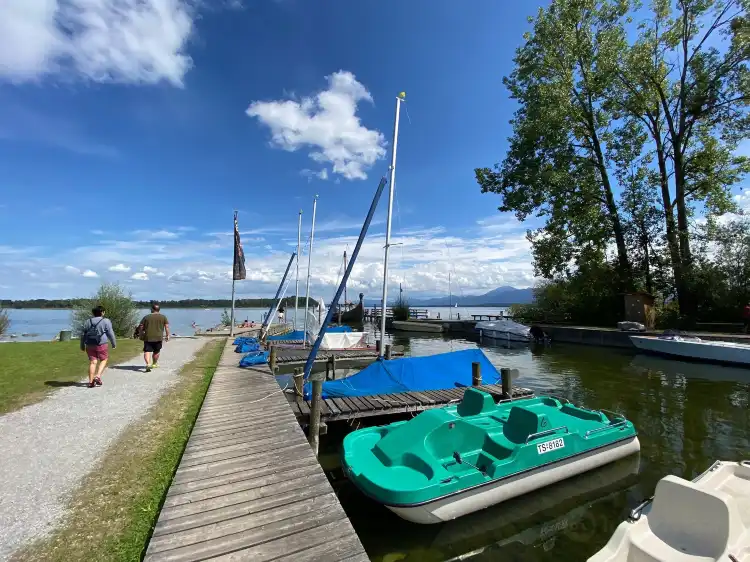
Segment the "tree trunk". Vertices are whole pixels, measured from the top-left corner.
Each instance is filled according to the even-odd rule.
[[[671,195],[669,189],[668,174],[664,149],[661,139],[658,134],[653,137],[655,138],[657,158],[660,177],[660,185],[665,218],[665,225],[667,244],[677,293],[678,303],[681,313],[686,313],[687,304],[686,302],[687,296],[683,281],[681,253],[680,253]]]
[[[617,207],[606,167],[606,163],[597,134],[592,125],[591,130],[592,141],[597,161],[597,165],[600,175],[608,213],[611,223],[616,244],[618,257],[618,266],[621,288],[623,291],[629,291],[634,289],[632,273],[628,257],[624,232]]]

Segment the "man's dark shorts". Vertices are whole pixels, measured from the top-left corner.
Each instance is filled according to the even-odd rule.
[[[160,353],[162,346],[163,341],[159,341],[155,342],[144,342],[144,346],[143,351],[146,352],[151,352],[156,354]]]

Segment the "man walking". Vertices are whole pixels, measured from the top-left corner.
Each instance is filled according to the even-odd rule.
[[[87,320],[83,325],[80,342],[81,351],[86,351],[89,359],[89,367],[88,372],[89,382],[88,387],[103,386],[101,377],[108,361],[108,340],[112,345],[112,349],[116,348],[116,340],[111,321],[104,317],[105,311],[102,306],[96,306],[92,311],[93,317]]]
[[[141,321],[139,328],[144,345],[144,358],[146,366],[146,372],[150,372],[152,368],[157,368],[163,341],[169,341],[169,326],[167,317],[160,313],[160,305],[153,303],[151,309],[152,312],[144,317]]]

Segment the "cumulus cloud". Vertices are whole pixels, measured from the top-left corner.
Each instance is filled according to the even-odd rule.
[[[108,270],[112,272],[128,272],[132,269],[130,267],[122,263],[120,263],[109,267]]]
[[[149,278],[147,274],[142,272],[138,272],[133,274],[130,278],[134,280],[145,281],[149,280]]]
[[[80,269],[70,265],[66,265],[64,268],[66,272],[73,274],[79,274],[81,273]]]
[[[305,169],[300,170],[300,175],[307,178],[309,183],[313,178],[317,178],[321,180],[328,180],[328,172],[327,168],[323,168],[322,170],[318,171],[313,170],[305,168]]]
[[[148,273],[154,274],[158,272],[158,269],[150,266],[144,266],[142,271],[148,274],[150,274]]]
[[[332,164],[332,172],[348,179],[367,179],[366,170],[385,155],[385,138],[379,131],[367,129],[356,114],[359,101],[373,102],[371,94],[355,77],[352,73],[342,70],[327,77],[328,88],[310,97],[305,97],[298,101],[292,99],[269,101],[256,101],[250,104],[246,112],[249,117],[256,118],[271,130],[271,144],[288,151],[295,151],[301,148],[309,148],[309,157],[317,163]],[[326,168],[320,174],[324,174],[326,180],[328,173]]]
[[[98,274],[94,271],[87,269],[82,274],[83,277],[90,278],[97,278]]]
[[[193,63],[185,51],[193,27],[193,12],[186,0],[11,0],[0,2],[0,77],[15,83],[34,81],[49,75],[76,76],[97,82],[156,84],[163,81],[182,87],[184,76]]]

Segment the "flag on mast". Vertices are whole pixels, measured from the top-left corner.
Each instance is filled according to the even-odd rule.
[[[246,279],[245,258],[240,239],[240,234],[238,228],[237,214],[235,211],[234,222],[234,250],[233,273],[233,280],[242,280]]]

